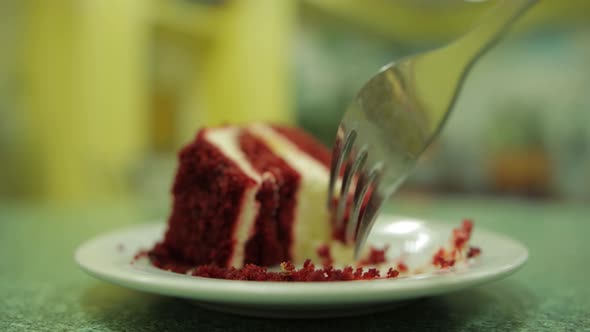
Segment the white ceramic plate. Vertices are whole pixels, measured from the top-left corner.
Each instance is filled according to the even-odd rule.
[[[268,317],[320,317],[353,315],[388,309],[406,300],[442,294],[479,285],[508,276],[524,264],[528,256],[527,249],[521,244],[507,237],[475,227],[471,243],[482,249],[482,254],[468,264],[462,264],[451,270],[383,280],[337,282],[293,282],[287,283],[223,280],[195,277],[160,270],[152,266],[144,259],[131,264],[134,256],[140,249],[148,249],[164,235],[165,223],[159,223],[140,225],[97,237],[81,245],[75,253],[75,258],[80,267],[88,273],[105,281],[142,291],[195,300],[196,304],[214,309],[241,314]],[[410,267],[427,263],[436,249],[448,241],[453,227],[458,225],[386,215],[381,215],[378,220],[367,242],[377,246],[389,244],[388,256],[395,257],[402,255]]]

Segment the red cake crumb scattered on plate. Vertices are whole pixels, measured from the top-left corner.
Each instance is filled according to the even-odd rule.
[[[262,281],[303,282],[347,281],[358,280],[368,280],[381,278],[380,271],[375,268],[363,269],[362,267],[354,268],[350,266],[340,269],[336,269],[331,265],[320,268],[316,268],[314,264],[308,259],[299,270],[291,262],[285,262],[281,264],[281,272],[274,272],[270,271],[265,267],[249,264],[240,269],[232,268],[223,268],[212,265],[207,265],[199,266],[192,271],[191,275],[195,276],[220,279],[235,280]],[[391,271],[383,278],[395,278],[400,274],[395,271]]]
[[[475,257],[481,254],[481,249],[477,247],[470,247],[468,252],[467,254],[467,258],[470,258]]]
[[[406,273],[410,270],[404,262],[398,262],[395,267],[389,267],[386,273],[382,273],[378,268],[372,267],[368,268],[362,267],[368,265],[377,265],[387,263],[386,256],[387,247],[380,249],[372,248],[368,257],[360,262],[358,267],[348,266],[339,269],[334,268],[329,246],[324,245],[318,248],[318,254],[322,259],[323,267],[317,268],[309,259],[305,261],[302,267],[298,269],[293,263],[287,261],[280,264],[281,272],[270,271],[267,267],[254,264],[246,264],[243,268],[223,267],[212,264],[208,264],[193,266],[169,256],[162,260],[162,255],[154,256],[147,252],[141,252],[136,255],[135,260],[147,256],[153,265],[164,270],[200,277],[231,280],[266,281],[295,282],[309,282],[367,280],[396,278],[402,273]],[[470,221],[466,221],[458,228],[454,229],[451,241],[455,246],[450,250],[441,247],[432,257],[432,266],[443,269],[452,268],[463,256],[463,246],[469,241],[474,224]],[[464,258],[472,258],[481,254],[481,249],[476,247],[469,247]],[[459,235],[462,241],[455,241]]]
[[[462,258],[462,254],[466,245],[469,241],[473,230],[473,223],[471,220],[467,219],[462,222],[461,227],[453,229],[452,240],[453,247],[450,251],[444,248],[440,248],[433,257],[432,262],[433,265],[441,268],[446,268],[454,266],[458,259]],[[466,258],[473,258],[481,253],[481,249],[474,247],[470,247],[466,254]]]
[[[317,250],[318,257],[321,259],[323,267],[324,266],[328,266],[333,264],[334,260],[331,254],[330,246],[326,245],[321,245]]]
[[[363,266],[370,265],[378,265],[386,262],[386,258],[385,256],[388,249],[387,245],[384,249],[379,249],[371,247],[367,258],[363,259],[359,262],[359,265]]]

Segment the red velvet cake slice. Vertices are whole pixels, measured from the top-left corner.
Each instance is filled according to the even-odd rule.
[[[388,260],[385,249],[370,248],[368,255],[357,262],[352,261],[352,246],[340,241],[342,232],[333,225],[326,207],[330,151],[300,129],[259,124],[253,124],[245,127],[232,126],[202,129],[193,141],[179,153],[179,165],[172,190],[173,204],[167,231],[163,240],[147,253],[153,264],[163,269],[205,277],[250,280],[315,281],[371,279],[380,277],[379,271],[372,267],[364,273],[362,266],[391,267],[382,277],[395,277],[402,273],[410,273],[403,262]],[[473,224],[466,220],[462,226],[454,231],[450,246],[436,252],[430,265],[421,269],[453,267],[456,262],[478,255],[480,250],[468,246]],[[282,272],[268,272],[264,267],[280,265],[284,268]],[[341,266],[352,265],[339,270],[332,267],[332,262]],[[296,270],[294,264],[303,264],[303,268]],[[324,268],[315,269],[312,262]]]
[[[301,264],[307,259],[317,259],[317,249],[331,241],[331,227],[325,203],[327,191],[329,150],[304,132],[290,128],[255,124],[245,127],[227,127],[203,129],[197,135],[196,139],[182,150],[179,156],[179,166],[173,188],[173,207],[165,237],[150,253],[153,263],[165,268],[164,263],[174,259],[177,265],[192,266],[206,264],[212,264],[222,267],[240,267],[249,263],[265,266],[277,265],[286,260]]]

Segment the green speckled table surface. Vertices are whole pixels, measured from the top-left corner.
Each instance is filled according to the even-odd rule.
[[[341,331],[345,330],[380,331],[472,331],[489,330],[512,331],[590,331],[590,251],[588,247],[590,232],[590,205],[582,203],[536,202],[479,198],[400,199],[390,208],[401,214],[452,221],[467,217],[475,218],[477,226],[507,234],[523,242],[530,249],[530,259],[525,267],[509,278],[476,288],[413,302],[390,312],[335,320],[276,320],[242,317],[200,309],[182,300],[133,291],[97,280],[84,274],[73,262],[73,252],[77,245],[93,236],[130,224],[163,217],[167,208],[143,208],[136,203],[96,208],[62,208],[7,204],[0,204],[0,331],[173,331],[188,330],[211,331]]]

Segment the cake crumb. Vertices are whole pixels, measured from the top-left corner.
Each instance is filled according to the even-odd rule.
[[[386,262],[386,253],[389,248],[390,247],[386,246],[382,249],[378,249],[371,246],[369,254],[366,259],[361,260],[360,263],[361,266],[372,265],[378,265]]]
[[[397,270],[400,272],[408,272],[409,269],[408,269],[407,265],[403,262],[399,262],[397,265]]]
[[[330,247],[326,244],[322,245],[323,246],[318,247],[317,252],[318,257],[322,260],[322,265],[326,267],[332,265],[334,261],[332,256]]]
[[[474,246],[470,247],[467,253],[467,258],[472,258],[477,256],[481,254],[481,249],[478,247],[472,247]]]
[[[352,266],[347,266],[341,269],[336,269],[331,265],[321,268],[317,268],[308,258],[301,268],[297,269],[291,262],[284,262],[280,264],[281,272],[273,272],[264,267],[251,264],[246,265],[240,269],[232,268],[224,268],[211,265],[200,265],[192,272],[192,276],[231,280],[268,281],[297,282],[309,282],[313,281],[317,282],[336,281],[365,280],[380,279],[380,271],[375,268],[371,268],[366,270],[360,267],[355,270]],[[387,278],[393,278],[398,275],[394,273],[388,273]]]

